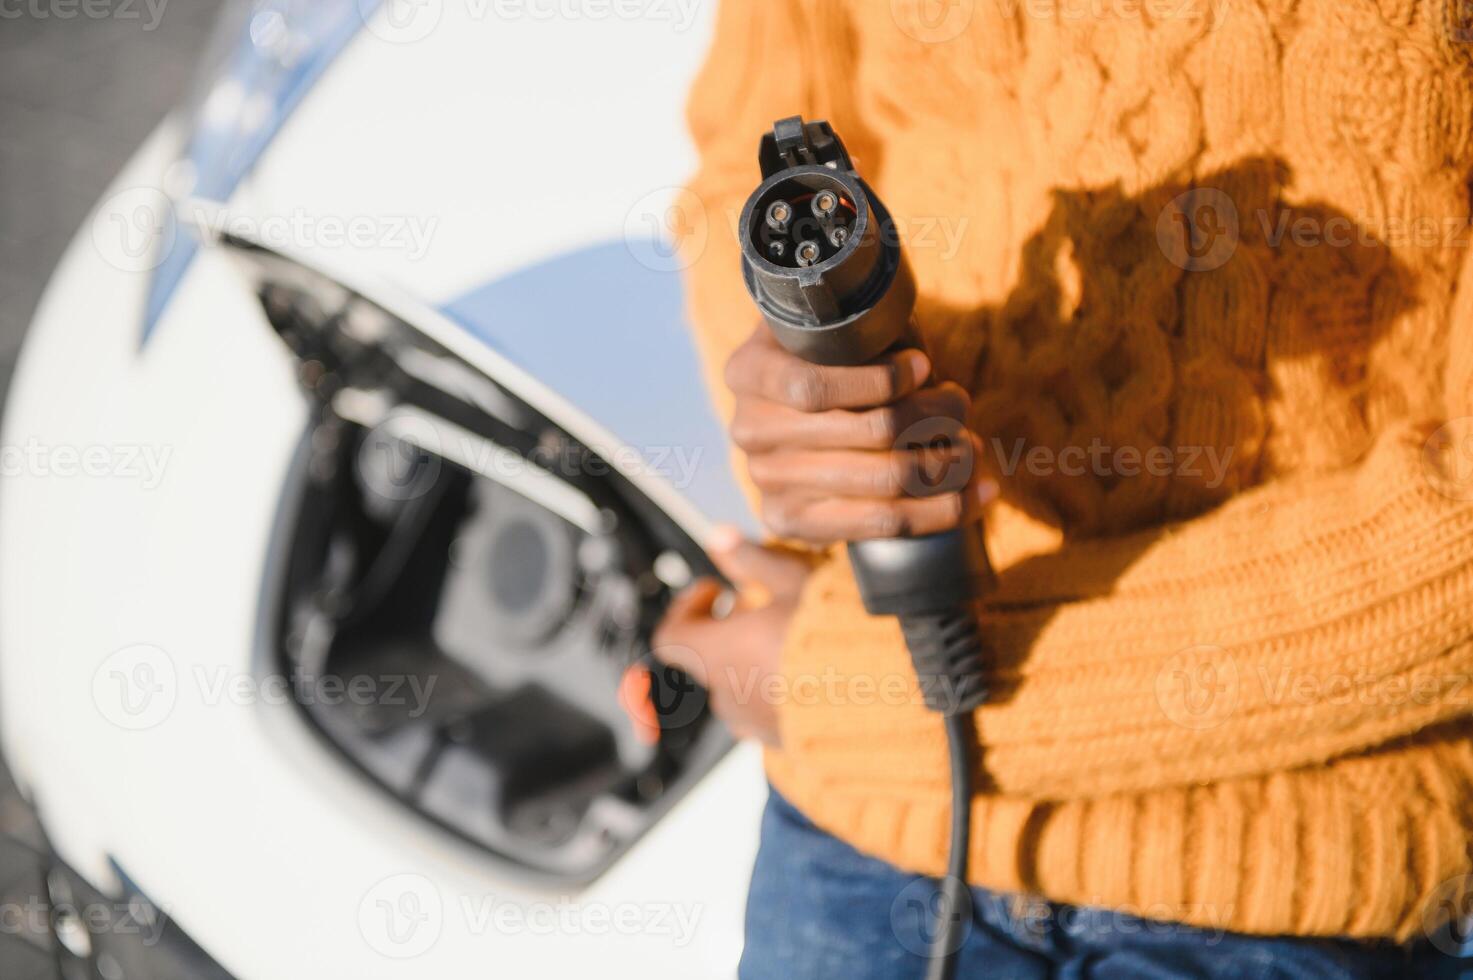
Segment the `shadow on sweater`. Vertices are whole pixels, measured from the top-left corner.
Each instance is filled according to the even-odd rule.
[[[1005,501],[1073,540],[1109,538],[1063,594],[1039,596],[1039,559],[1026,559],[1004,571],[988,607],[1040,611],[1023,638],[1010,633],[1007,649],[1024,652],[1047,623],[1046,606],[1110,594],[1118,578],[1176,522],[1193,518],[1279,473],[1325,471],[1351,464],[1369,449],[1374,436],[1363,407],[1372,345],[1416,305],[1414,275],[1357,218],[1325,204],[1288,205],[1282,201],[1293,175],[1277,160],[1253,159],[1222,171],[1129,197],[1116,189],[1056,191],[1049,219],[1024,246],[1018,283],[1001,306],[964,310],[921,304],[917,318],[942,375],[977,392],[972,425],[985,442],[981,466],[998,478]],[[1012,677],[1026,652],[997,665]],[[993,700],[1012,696],[1004,681]]]

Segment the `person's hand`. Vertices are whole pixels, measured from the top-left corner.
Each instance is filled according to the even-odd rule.
[[[908,349],[892,353],[871,364],[854,367],[826,367],[808,363],[783,349],[764,323],[732,355],[725,367],[725,381],[736,397],[730,436],[746,454],[751,478],[762,494],[762,520],[775,535],[824,545],[837,541],[930,534],[969,523],[997,493],[996,484],[977,473],[980,444],[964,424],[971,401],[964,389],[953,383],[926,385],[932,366],[922,350]]]
[[[781,742],[772,680],[779,674],[779,662],[786,631],[811,565],[793,554],[746,541],[735,528],[720,528],[706,545],[716,566],[741,590],[734,608],[723,617],[716,616],[724,588],[716,579],[703,578],[686,587],[672,602],[653,638],[653,654],[662,662],[680,668],[708,690],[712,711],[739,737],[752,737],[774,746]]]

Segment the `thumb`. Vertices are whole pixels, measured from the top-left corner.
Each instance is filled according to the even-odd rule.
[[[736,527],[724,525],[715,529],[706,542],[708,551],[717,568],[728,578],[740,587],[747,598],[761,603],[767,599],[790,600],[797,597],[812,567],[801,557],[783,550],[764,546],[747,540]],[[758,597],[754,592],[765,592],[767,597]]]
[[[712,608],[726,588],[718,581],[710,577],[699,579],[674,596],[650,640],[650,652],[656,660],[684,671],[700,683],[705,683],[708,675],[706,665],[699,651],[708,639]]]
[[[656,629],[654,638],[657,643],[662,632],[680,627],[688,623],[704,621],[712,618],[714,608],[725,588],[721,582],[712,577],[705,577],[696,580],[674,596],[665,610],[661,623]]]

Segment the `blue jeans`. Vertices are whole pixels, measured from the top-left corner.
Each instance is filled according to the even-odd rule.
[[[1060,905],[973,888],[973,909],[959,957],[957,976],[1009,980],[1041,978],[1148,980],[1219,978],[1235,980],[1361,980],[1365,978],[1473,978],[1473,961],[1444,956],[1426,943],[1410,947],[1381,943],[1248,936],[1138,918],[1108,910]],[[746,911],[746,943],[740,966],[740,980],[902,980],[924,977],[936,884],[860,853],[816,827],[776,792],[771,793],[763,818],[761,840]]]

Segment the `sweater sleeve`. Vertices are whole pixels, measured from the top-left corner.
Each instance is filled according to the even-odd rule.
[[[1468,264],[1450,314],[1442,416],[1389,428],[1359,465],[1327,475],[1279,481],[1249,490],[1200,518],[1128,536],[1072,542],[1004,569],[998,589],[979,611],[992,651],[990,680],[995,700],[977,713],[986,783],[996,792],[1039,799],[1086,798],[1277,772],[1362,751],[1473,712],[1473,287],[1473,264]],[[846,562],[835,556],[810,581],[784,653],[785,702],[780,710],[787,760],[808,779],[861,792],[940,794],[946,784],[942,731],[921,703],[895,621],[866,617]]]

